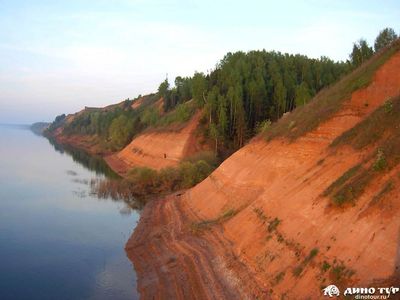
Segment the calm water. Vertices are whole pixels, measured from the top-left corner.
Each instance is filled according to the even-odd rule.
[[[35,135],[27,129],[0,126],[0,299],[137,299],[136,279],[132,263],[127,259],[124,249],[125,244],[134,229],[139,217],[137,212],[129,209],[124,202],[116,202],[109,199],[100,200],[90,194],[89,182],[92,178],[110,176],[110,171],[100,162],[80,155],[72,157],[70,151],[64,151],[51,145],[47,139]]]

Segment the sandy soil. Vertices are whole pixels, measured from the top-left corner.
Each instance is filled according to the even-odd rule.
[[[198,126],[199,120],[201,116],[201,112],[199,110],[183,129],[176,131],[152,131],[143,133],[134,139],[131,143],[118,153],[106,157],[107,163],[120,174],[124,174],[130,169],[135,166],[144,166],[159,170],[159,169],[170,166],[175,166],[184,158],[193,154],[202,147],[196,143],[195,132]]]
[[[255,140],[234,154],[203,182],[178,196],[172,196],[148,205],[142,215],[140,223],[125,248],[137,271],[139,290],[143,299],[272,299],[322,299],[321,288],[329,284],[361,286],[385,281],[398,275],[399,259],[400,199],[400,167],[393,169],[391,173],[379,178],[369,185],[353,207],[339,208],[332,207],[330,200],[321,195],[326,188],[346,171],[372,153],[372,148],[357,152],[347,146],[334,151],[328,147],[335,137],[354,126],[390,97],[400,94],[400,53],[396,53],[375,75],[373,82],[367,87],[354,93],[338,113],[314,130],[290,144],[283,140],[274,140],[268,143],[262,140]],[[394,188],[382,201],[382,206],[370,206],[371,199],[381,188],[389,177],[394,181]],[[333,268],[341,265],[355,273],[350,277],[332,278],[331,272],[323,272],[321,268],[325,260]],[[194,232],[192,228],[201,221],[208,221],[210,225]],[[313,248],[319,252],[312,260],[306,260]],[[270,223],[276,218],[281,222],[271,230]],[[235,212],[232,217],[224,219],[228,212]],[[220,222],[210,222],[217,219],[224,220]]]

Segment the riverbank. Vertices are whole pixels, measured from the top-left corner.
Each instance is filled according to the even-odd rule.
[[[224,237],[223,227],[216,224],[206,228],[197,228],[196,224],[200,224],[201,220],[188,204],[191,191],[176,193],[162,199],[153,201],[147,204],[142,213],[137,227],[126,245],[126,252],[129,258],[134,264],[138,277],[138,290],[143,299],[255,299],[259,297],[265,299],[266,292],[257,281],[255,272],[238,259],[231,248],[231,242]]]
[[[126,177],[127,172],[134,167],[146,167],[158,170],[168,167],[176,167],[184,159],[203,151],[208,151],[213,148],[208,144],[203,135],[198,129],[203,111],[199,111],[187,122],[179,125],[173,124],[163,128],[159,128],[145,131],[141,134],[135,137],[129,144],[119,151],[113,151],[109,149],[94,135],[67,135],[63,134],[62,127],[57,129],[53,133],[48,133],[48,137],[56,140],[56,142],[62,145],[69,145],[87,152],[92,155],[101,156],[113,171],[122,177]]]

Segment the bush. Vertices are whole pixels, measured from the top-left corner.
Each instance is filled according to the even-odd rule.
[[[180,104],[172,111],[168,113],[161,118],[156,122],[156,125],[160,126],[164,126],[169,125],[175,123],[183,123],[190,120],[196,110],[196,108],[194,104],[190,102],[185,102],[187,103]]]
[[[195,163],[199,161],[204,161],[211,166],[216,167],[219,163],[218,159],[213,151],[201,151],[185,159],[184,161],[188,161],[192,163]]]
[[[388,101],[385,101],[384,105],[384,109],[387,114],[388,114],[392,113],[393,109],[393,102],[390,100],[386,100]]]
[[[156,108],[154,107],[150,107],[144,111],[142,116],[141,117],[142,122],[148,126],[152,126],[156,125],[156,124],[159,119],[159,114]]]
[[[159,182],[159,177],[157,171],[146,167],[135,167],[128,172],[128,179],[132,181],[138,185],[144,188],[147,187],[152,187],[156,186]]]
[[[324,261],[321,267],[322,272],[324,272],[324,273],[328,270],[329,270],[331,266],[328,262]]]
[[[262,122],[257,124],[256,131],[258,133],[264,133],[270,128],[272,123],[271,120],[267,119]]]
[[[380,171],[386,168],[387,166],[387,162],[385,156],[385,155],[382,149],[378,149],[377,154],[377,156],[375,161],[373,165],[373,170],[376,171]]]
[[[277,218],[275,218],[269,223],[268,228],[268,232],[271,232],[275,230],[280,223],[281,221]]]

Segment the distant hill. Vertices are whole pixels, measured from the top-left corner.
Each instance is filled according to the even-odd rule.
[[[35,134],[42,135],[44,131],[45,130],[49,127],[51,123],[45,122],[38,122],[34,123],[29,127]]]

